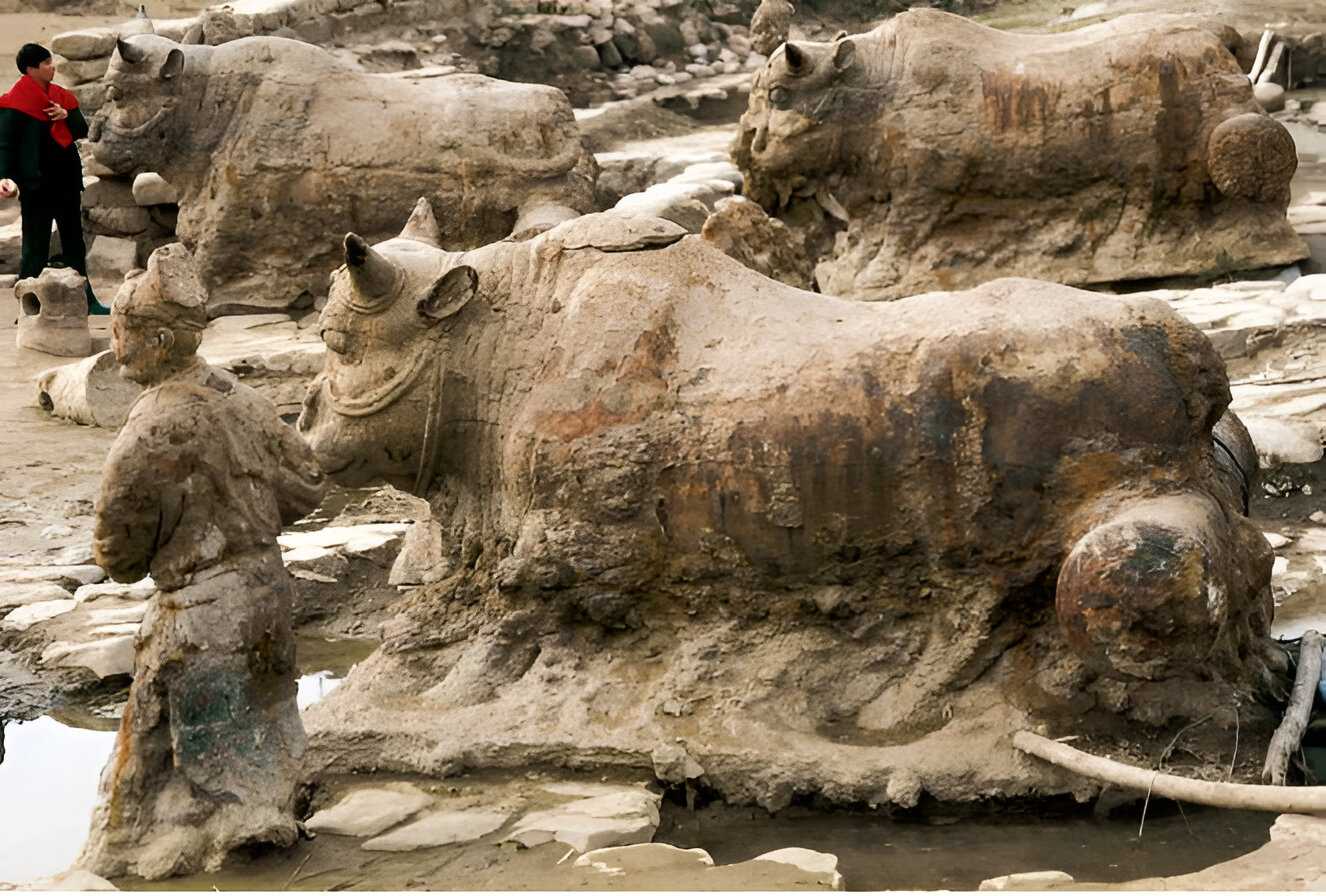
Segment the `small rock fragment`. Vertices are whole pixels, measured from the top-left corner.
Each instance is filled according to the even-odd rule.
[[[306,828],[317,833],[365,837],[375,836],[421,811],[432,802],[432,797],[410,784],[398,783],[375,788],[366,788],[353,791],[334,806],[316,813],[304,824]]]
[[[78,605],[74,599],[56,599],[25,605],[11,611],[0,623],[0,628],[11,631],[23,632],[32,626],[71,611]]]
[[[1010,874],[982,881],[978,891],[1011,891],[1022,890],[1029,891],[1042,890],[1055,885],[1074,884],[1074,878],[1063,871],[1039,871]]]

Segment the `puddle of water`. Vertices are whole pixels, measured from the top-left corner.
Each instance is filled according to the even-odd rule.
[[[65,870],[75,858],[85,839],[96,796],[100,773],[113,750],[116,721],[73,709],[21,723],[11,722],[4,726],[4,757],[0,764],[0,881],[19,883]],[[299,638],[298,647],[299,664],[304,671],[299,680],[297,702],[301,710],[321,700],[339,685],[351,667],[374,650],[376,643],[362,640]]]
[[[86,836],[89,820],[95,804],[98,778],[114,743],[115,733],[72,728],[47,716],[32,721],[5,725],[5,758],[0,764],[0,840],[0,880],[18,883],[62,871],[74,860]]]
[[[1081,881],[1111,882],[1188,873],[1246,854],[1267,843],[1275,814],[1184,807],[1182,815],[1162,801],[1152,800],[1141,838],[1138,834],[1140,810],[1118,812],[1118,817],[1100,821],[1080,817],[1015,820],[962,820],[949,825],[905,823],[866,813],[827,814],[796,811],[769,818],[764,812],[722,807],[688,813],[683,810],[666,811],[656,839],[687,848],[699,846],[709,851],[718,865],[741,862],[773,849],[797,846],[835,854],[849,890],[924,889],[975,890],[982,880],[1010,873],[1041,870],[1062,870]]]

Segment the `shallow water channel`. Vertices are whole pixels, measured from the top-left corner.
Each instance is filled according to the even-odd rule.
[[[0,767],[0,881],[19,883],[65,870],[74,860],[84,841],[96,798],[99,775],[112,750],[119,719],[112,715],[68,709],[25,722],[8,722],[4,729],[4,752]],[[320,639],[300,637],[297,651],[302,671],[297,698],[301,710],[317,702],[337,687],[352,665],[367,656],[376,645],[370,641]]]
[[[1062,870],[1084,883],[1104,884],[1193,872],[1244,855],[1266,843],[1273,815],[1175,807],[1153,800],[1139,837],[1140,808],[1123,811],[1105,822],[1086,817],[989,816],[946,824],[895,821],[877,813],[793,809],[771,817],[764,810],[713,805],[693,812],[676,803],[665,803],[655,842],[708,850],[717,865],[731,865],[783,847],[802,847],[835,854],[848,890],[919,889],[976,889],[982,880],[1020,871]],[[322,834],[281,854],[234,860],[219,872],[153,882],[124,879],[115,882],[124,889],[167,890],[560,890],[584,889],[653,890],[687,886],[667,877],[591,875],[574,868],[561,844],[549,843],[526,850],[499,844],[500,832],[473,843],[396,853],[364,851],[358,839]],[[737,882],[742,889],[765,889],[756,871],[751,879]],[[482,789],[482,775],[475,775],[464,784]]]

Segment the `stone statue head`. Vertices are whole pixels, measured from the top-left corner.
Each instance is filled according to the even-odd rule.
[[[151,254],[146,271],[129,275],[114,300],[111,320],[112,348],[125,378],[144,385],[154,385],[193,363],[207,322],[206,296],[189,253],[182,244],[176,243],[159,248]]]
[[[764,69],[757,74],[732,152],[739,167],[753,175],[756,196],[747,191],[749,197],[767,207],[786,203],[790,195],[811,182],[815,176],[834,170],[843,156],[851,128],[871,119],[868,111],[883,99],[860,86],[863,73],[855,39],[843,36],[829,43],[788,42],[774,51]]]
[[[311,384],[297,428],[313,448],[324,471],[350,486],[385,480],[401,488],[413,488],[421,468],[425,423],[431,417],[430,402],[440,399],[437,371],[446,351],[447,333],[476,292],[479,277],[473,268],[459,263],[462,254],[439,249],[440,232],[427,199],[421,199],[401,235],[372,247],[357,234],[347,234],[343,244],[345,264],[333,274],[329,298],[320,320],[320,333],[328,349],[322,374]]]
[[[196,141],[195,131],[206,130],[204,120],[191,121],[186,112],[201,103],[199,92],[205,81],[205,49],[184,47],[166,38],[151,33],[118,40],[105,80],[108,103],[92,128],[92,148],[99,163],[122,175],[141,170],[166,170],[181,140]]]

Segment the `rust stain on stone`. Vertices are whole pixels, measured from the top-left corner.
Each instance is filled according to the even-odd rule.
[[[999,131],[1043,125],[1046,121],[1052,104],[1049,91],[1043,84],[1031,82],[1021,76],[1007,70],[981,71],[983,101],[986,119]]]

